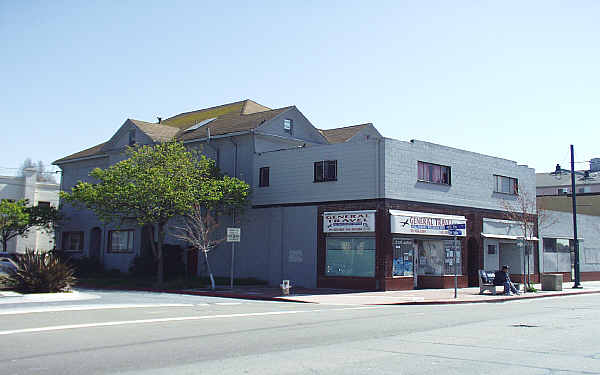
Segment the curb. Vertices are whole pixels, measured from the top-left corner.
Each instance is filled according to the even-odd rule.
[[[600,290],[594,290],[592,291],[584,291],[568,293],[558,294],[539,295],[511,297],[502,297],[494,299],[476,300],[449,300],[427,301],[413,301],[390,303],[368,304],[367,305],[377,306],[394,305],[439,305],[462,304],[487,303],[500,303],[518,300],[523,300],[556,297],[564,297],[576,295],[593,294],[599,294]]]

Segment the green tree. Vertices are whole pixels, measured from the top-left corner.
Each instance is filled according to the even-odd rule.
[[[49,233],[53,232],[54,227],[58,221],[62,220],[62,217],[56,208],[48,206],[27,206],[28,201],[24,199],[14,202],[3,198],[0,202],[0,239],[3,251],[7,251],[7,242],[11,239],[18,236],[27,236],[30,229],[37,228],[44,230]]]
[[[29,228],[29,215],[27,212],[27,200],[21,200],[14,202],[3,198],[0,202],[0,237],[2,244],[2,250],[7,252],[7,242],[11,239],[17,236],[25,235]]]
[[[98,183],[80,182],[73,187],[71,193],[61,193],[61,197],[68,202],[82,205],[93,211],[102,221],[122,223],[125,219],[135,219],[139,226],[150,224],[157,234],[157,243],[150,241],[158,266],[157,279],[158,285],[164,282],[163,257],[163,245],[166,232],[166,225],[170,219],[187,214],[196,203],[220,211],[244,207],[249,193],[249,187],[246,183],[235,178],[220,175],[214,161],[187,150],[180,142],[171,141],[154,145],[145,145],[127,148],[128,158],[105,169],[96,168],[90,174]]]

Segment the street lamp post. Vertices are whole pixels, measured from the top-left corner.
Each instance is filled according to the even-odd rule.
[[[576,196],[575,179],[574,156],[574,150],[573,145],[570,145],[571,167],[571,178],[572,200],[573,227],[574,241],[574,252],[575,260],[574,258],[575,278],[573,288],[581,288],[580,280],[579,244],[577,231]]]

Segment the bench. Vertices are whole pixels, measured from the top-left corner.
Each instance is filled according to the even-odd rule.
[[[486,291],[490,291],[494,295],[496,295],[496,286],[493,282],[495,275],[495,273],[491,271],[479,270],[478,273],[478,277],[480,290],[479,294],[483,294]]]

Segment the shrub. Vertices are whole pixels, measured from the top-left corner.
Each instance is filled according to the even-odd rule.
[[[74,268],[75,276],[80,277],[87,277],[99,275],[104,273],[104,268],[98,257],[77,256],[67,252],[57,250],[53,250],[52,253],[56,254],[60,258],[61,262],[70,264]]]
[[[18,268],[15,272],[11,272],[5,281],[6,286],[11,289],[21,292],[30,293],[51,293],[68,291],[75,282],[74,269],[70,264],[61,261],[57,255],[52,253],[36,252],[32,250],[28,250],[17,261]]]
[[[185,275],[184,251],[180,246],[168,244],[163,245],[164,273],[166,279],[175,279],[184,275]],[[157,263],[151,252],[144,255],[136,256],[133,260],[129,270],[132,275],[139,277],[149,277],[155,275],[157,271]]]

